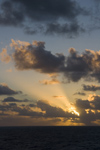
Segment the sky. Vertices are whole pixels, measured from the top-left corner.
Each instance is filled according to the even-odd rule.
[[[100,126],[100,1],[98,0],[29,0],[0,0],[0,126]]]

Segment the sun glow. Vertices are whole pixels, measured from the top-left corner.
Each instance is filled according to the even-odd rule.
[[[80,116],[79,112],[76,111],[74,106],[70,106],[69,108],[69,112],[71,112],[71,113],[76,115],[79,116]],[[70,103],[70,105],[71,105],[71,104]]]
[[[33,103],[35,99],[35,101],[38,101],[38,99],[46,100],[50,103],[49,104],[53,106],[62,108],[65,111],[67,111],[78,116],[79,116],[79,113],[77,112],[75,107],[71,104],[69,99],[63,89],[60,84],[56,85],[53,86],[53,87],[50,85],[46,86],[42,85],[41,86],[38,82],[37,87],[36,85],[34,89],[33,83],[37,82],[32,80],[32,79],[27,81],[27,79],[26,81],[24,77],[19,84],[21,88],[22,88],[24,92],[29,94],[32,99],[33,96],[33,100],[34,98]],[[25,86],[22,85],[26,84],[27,85],[27,89]],[[20,80],[19,76],[17,76],[17,79]],[[46,91],[45,93],[46,89],[48,89],[47,92]],[[28,73],[29,77],[30,79],[30,76]],[[42,86],[42,91],[41,89]],[[38,77],[38,74],[37,75]],[[16,83],[17,85],[17,82]]]
[[[73,113],[76,114],[78,116],[80,116],[80,114],[75,110],[74,109],[72,115]]]
[[[68,98],[64,92],[59,85],[59,90],[62,94],[64,96],[61,97],[62,96],[58,96],[57,102],[58,104],[58,108],[60,105],[60,107],[66,111],[72,112],[71,113],[76,115],[79,116],[80,116],[79,112],[77,112],[75,107],[73,106],[72,105],[68,99]],[[61,98],[63,97],[63,99]],[[56,98],[57,98],[57,97],[56,96]],[[55,100],[55,102],[56,102],[56,101]]]

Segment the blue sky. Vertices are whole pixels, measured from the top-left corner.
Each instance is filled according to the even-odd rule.
[[[0,70],[0,112],[1,126],[9,126],[22,125],[94,125],[100,125],[100,77],[99,79],[100,71],[100,54],[99,50],[100,48],[99,44],[100,30],[100,2],[97,0],[57,0],[33,0],[1,0],[0,3]],[[24,123],[19,120],[22,119]]]

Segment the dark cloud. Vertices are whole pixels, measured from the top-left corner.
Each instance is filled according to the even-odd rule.
[[[98,119],[100,119],[100,113],[96,112],[98,113],[95,113],[90,110],[89,109],[88,113],[84,110],[83,109],[80,113],[80,118],[79,122],[84,123],[84,125],[89,126],[94,126],[98,124],[93,121],[96,121]]]
[[[4,103],[0,104],[0,115],[2,116],[2,120],[5,116],[9,117],[12,117],[13,114],[14,118],[19,117],[24,117],[26,116],[30,118],[33,118],[33,120],[37,118],[40,120],[49,119],[49,121],[51,117],[51,120],[54,119],[54,122],[65,121],[72,119],[72,123],[83,123],[85,125],[96,125],[97,122],[96,121],[100,119],[100,96],[98,95],[92,95],[89,100],[86,100],[78,99],[74,105],[76,107],[76,111],[78,111],[80,115],[78,116],[71,112],[66,111],[59,107],[54,106],[50,105],[47,101],[40,100],[35,104],[23,105],[19,105],[12,101],[12,103]]]
[[[10,0],[5,0],[1,3],[0,8],[1,8],[0,15],[0,24],[2,25],[9,26],[7,25],[12,26],[17,26],[21,25],[24,20],[25,17],[24,16],[22,12],[21,7],[18,7],[18,5],[15,6]]]
[[[92,100],[90,102],[92,105],[94,109],[99,110],[100,110],[100,95],[92,95],[90,100]]]
[[[63,121],[59,118],[48,118],[50,119],[46,118],[38,118],[40,119],[30,117],[20,116],[6,116],[2,115],[4,116],[2,120],[1,122],[0,120],[0,126],[53,126],[57,125],[57,124],[62,122]]]
[[[33,118],[38,117],[43,117],[43,113],[41,112],[34,111],[29,108],[27,110],[27,106],[26,108],[18,108],[13,111],[19,112],[18,113],[18,115],[21,116],[26,116],[35,117]]]
[[[20,26],[24,28],[25,33],[30,34],[35,34],[38,32],[39,32],[51,34],[64,34],[69,36],[67,37],[73,37],[71,36],[76,35],[80,32],[82,32],[85,30],[77,23],[77,16],[82,15],[88,15],[88,11],[87,11],[83,8],[81,8],[77,2],[70,0],[63,0],[63,3],[61,0],[57,0],[53,1],[49,0],[45,1],[46,0],[30,0],[30,2],[26,0],[5,0],[1,2],[0,23],[0,25],[11,26]],[[43,25],[44,32],[43,31],[40,26],[40,21]],[[27,24],[31,24],[31,26],[28,26],[27,28]],[[61,22],[62,22],[62,24],[58,23]],[[56,21],[56,25],[55,23]],[[31,28],[32,26],[32,30]]]
[[[76,100],[76,104],[75,102],[76,107],[83,108],[83,109],[87,109],[100,110],[100,96],[98,95],[93,95],[88,99],[90,100],[84,100],[80,99]]]
[[[84,123],[86,125],[96,125],[96,121],[100,119],[100,96],[98,95],[93,95],[87,100],[78,99],[75,104],[76,107],[78,112],[80,113],[80,118],[79,122]]]
[[[32,110],[29,106],[25,106],[21,107],[16,104],[10,103],[11,104],[6,104],[0,105],[0,111],[2,111],[1,115],[2,114],[10,115],[14,113],[17,113],[14,115],[16,116],[16,114],[19,115],[20,116],[24,116],[37,117],[42,117],[43,115],[43,113],[41,112],[37,112]],[[9,110],[10,112],[10,114],[9,114]]]
[[[30,0],[30,2],[26,0],[6,0],[2,2],[1,7],[4,13],[5,14],[4,19],[8,17],[10,18],[13,14],[13,20],[21,18],[20,21],[23,21],[23,18],[27,18],[26,17],[34,21],[43,21],[56,20],[60,18],[68,19],[70,20],[74,19],[77,15],[82,14],[86,13],[85,12],[75,1],[67,0],[63,0],[63,2],[59,0],[52,1],[50,0],[47,1],[43,0]],[[7,14],[8,12],[7,10],[9,10],[9,15]],[[20,16],[19,14],[20,12]]]
[[[49,51],[45,50],[45,43],[43,42],[38,42],[36,41],[32,44],[26,42],[16,41],[12,40],[11,46],[14,48],[13,59],[15,63],[15,67],[19,70],[24,70],[33,69],[40,72],[45,73],[63,73],[64,75],[68,80],[68,81],[72,81],[76,82],[78,81],[82,78],[86,79],[93,78],[100,82],[100,55],[99,51],[87,50],[82,54],[78,54],[78,53],[74,48],[70,48],[68,57],[63,55],[64,54],[58,54],[58,53],[55,55],[53,54]]]
[[[36,107],[36,105],[34,104],[29,104],[29,107]]]
[[[63,110],[62,108],[58,107],[51,106],[48,102],[42,101],[38,101],[37,103],[37,107],[41,108],[41,110],[46,112],[44,115],[44,117],[68,117],[66,118],[75,117],[73,118],[77,117],[77,116],[73,114]]]
[[[100,120],[100,95],[92,95],[91,98],[90,96],[88,100],[86,100],[78,99],[75,104],[76,107],[78,112],[80,113],[80,118],[79,122],[84,123],[86,125],[95,125],[99,124],[97,122],[97,120]]]
[[[80,33],[84,33],[85,31],[85,29],[79,25],[77,21],[75,21],[71,23],[62,23],[64,24],[56,22],[52,23],[48,23],[45,25],[38,25],[33,28],[31,27],[26,27],[24,28],[24,32],[31,35],[38,33],[40,33],[40,32],[46,35],[56,35],[60,34],[58,35],[63,35],[70,38],[74,38],[74,37],[79,35]]]
[[[63,66],[65,58],[62,54],[58,54],[54,55],[49,51],[46,51],[44,45],[46,43],[42,42],[36,42],[35,40],[35,45],[30,44],[27,46],[23,46],[23,47],[22,49],[19,45],[18,47],[15,47],[14,42],[13,45],[16,50],[15,51],[13,54],[13,60],[14,58],[16,68],[20,70],[30,69],[34,69],[41,72],[46,73],[51,73],[58,72],[59,68]],[[20,50],[17,49],[19,47],[21,48],[20,49]]]
[[[70,24],[66,23],[65,24],[55,23],[51,23],[47,25],[47,30],[46,28],[45,34],[56,35],[57,34],[61,35],[65,35],[69,37],[70,38],[72,38],[77,35],[81,32],[85,32],[85,29],[79,26],[77,22],[74,22]]]
[[[76,99],[75,108],[76,106],[78,113],[79,111],[80,116],[79,117],[78,123],[83,123],[83,124],[88,126],[95,125],[91,122],[96,121],[97,117],[96,118],[96,114],[95,114],[90,110],[92,109],[90,105],[90,102],[87,100],[78,99],[77,101]],[[89,111],[86,111],[87,110]]]
[[[12,97],[8,97],[6,98],[1,102],[28,102],[30,101],[26,99],[22,100],[19,100]]]
[[[99,66],[100,62],[100,55],[98,51],[94,52],[96,51],[90,50],[84,50],[86,51],[82,54],[80,56],[74,48],[72,48],[69,50],[70,54],[67,58],[67,63],[66,61],[67,67],[64,68],[65,74],[65,76],[67,76],[69,80],[76,82],[82,78],[93,77],[100,82],[100,64]]]
[[[38,33],[40,31],[37,31],[37,28],[31,29],[33,28],[28,27],[24,27],[24,32],[27,34],[32,35]],[[38,28],[38,30],[39,30],[39,29]]]
[[[52,118],[60,117],[69,118],[74,117],[72,118],[77,118],[78,116],[67,111],[65,111],[61,108],[59,107],[55,107],[51,105],[46,101],[38,101],[35,105],[29,104],[31,105],[20,105],[20,106],[13,102],[19,102],[15,100],[16,101],[12,100],[14,101],[9,101],[13,103],[11,103],[7,104],[9,103],[4,103],[1,105],[0,106],[0,114],[3,114],[10,115],[14,113],[14,112],[18,114],[16,115],[22,116],[26,116],[35,117],[33,118],[37,117]],[[9,113],[10,111],[10,114]]]
[[[83,84],[83,90],[86,91],[95,91],[100,90],[100,86],[94,85],[87,85]]]
[[[67,76],[69,80],[71,80],[75,82],[76,82],[82,78],[86,77],[91,70],[91,65],[90,67],[91,63],[90,65],[91,62],[88,60],[90,59],[91,60],[91,57],[89,58],[89,54],[88,55],[87,50],[83,55],[79,55],[75,49],[74,48],[70,48],[69,52],[70,54],[67,58],[66,65],[68,66],[64,68],[65,76]]]
[[[72,95],[80,95],[84,96],[87,95],[83,92],[77,92]]]
[[[79,100],[76,100],[75,106],[79,108],[90,109],[91,108],[90,103],[88,100],[77,99]]]
[[[15,91],[7,86],[6,84],[0,84],[0,95],[11,95],[18,94],[22,94],[22,92],[20,91]]]

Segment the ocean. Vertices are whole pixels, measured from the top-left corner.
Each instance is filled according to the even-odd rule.
[[[54,127],[0,127],[0,150],[100,150],[100,127],[78,127],[80,126],[68,127],[63,126],[57,127],[58,126]]]

